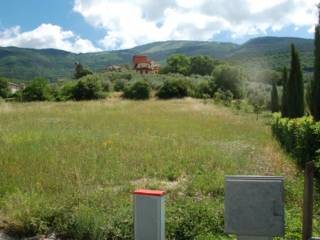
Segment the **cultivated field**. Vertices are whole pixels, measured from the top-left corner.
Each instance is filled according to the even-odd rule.
[[[111,99],[96,102],[36,103],[18,104],[0,103],[0,227],[25,235],[53,232],[61,234],[64,238],[81,239],[133,239],[131,192],[136,188],[159,188],[168,191],[166,206],[167,212],[167,239],[228,239],[223,234],[223,183],[225,175],[242,174],[284,175],[286,177],[287,221],[288,226],[286,239],[299,239],[300,223],[300,208],[303,188],[301,175],[291,160],[285,155],[272,137],[270,127],[266,124],[267,119],[256,121],[255,115],[245,114],[212,104],[204,104],[199,100],[187,99],[183,100],[138,102]]]

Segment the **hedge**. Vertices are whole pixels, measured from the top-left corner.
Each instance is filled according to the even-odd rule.
[[[292,156],[297,162],[300,167],[304,168],[306,162],[314,160],[316,162],[317,170],[317,176],[320,177],[320,122],[315,122],[312,117],[305,117],[294,119],[282,118],[280,113],[276,113],[273,115],[272,126],[272,130],[273,134],[277,139],[285,150],[292,155]]]

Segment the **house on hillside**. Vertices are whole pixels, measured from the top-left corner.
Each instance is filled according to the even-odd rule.
[[[116,65],[110,65],[112,66],[108,66],[106,70],[108,71],[117,72],[121,72],[123,70],[122,66]]]
[[[12,94],[16,93],[17,91],[25,89],[25,84],[22,83],[22,84],[9,83],[8,86],[11,93]]]
[[[155,73],[159,73],[160,71],[160,65],[155,63],[155,62],[150,60],[147,56],[140,55],[136,55],[134,56],[133,57],[133,67],[136,71],[141,73],[142,74]]]

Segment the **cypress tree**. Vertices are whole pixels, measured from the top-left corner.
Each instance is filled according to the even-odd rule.
[[[282,75],[282,81],[283,89],[282,98],[282,102],[281,109],[282,117],[288,117],[288,96],[287,98],[288,92],[287,86],[288,84],[288,71],[286,67],[284,67]]]
[[[291,46],[291,65],[290,74],[287,86],[287,90],[288,110],[288,117],[291,118],[295,118],[302,117],[304,114],[304,86],[300,60],[299,55],[293,43]]]
[[[278,112],[279,110],[279,99],[276,83],[274,80],[272,83],[271,100],[271,110],[274,114],[274,112]]]
[[[310,96],[310,109],[311,113],[316,121],[320,121],[320,25],[316,25],[315,38],[315,48],[314,55],[315,53],[314,72],[314,77],[311,83]]]

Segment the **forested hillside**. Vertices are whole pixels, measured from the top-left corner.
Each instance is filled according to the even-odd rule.
[[[43,76],[53,81],[60,78],[68,78],[72,77],[75,62],[79,62],[95,71],[101,70],[110,65],[117,64],[130,64],[133,55],[138,54],[146,54],[152,59],[162,64],[164,64],[167,57],[176,53],[184,54],[189,56],[198,55],[205,55],[239,64],[247,68],[268,68],[277,69],[289,63],[289,47],[290,43],[294,43],[300,51],[304,68],[310,70],[312,65],[313,45],[313,40],[309,39],[289,38],[264,37],[253,39],[241,45],[230,43],[186,41],[176,41],[156,42],[136,47],[131,49],[114,51],[82,54],[76,54],[59,50],[51,49],[38,50],[32,49],[25,49],[12,47],[0,48],[0,75],[18,81],[27,81],[37,76]]]

